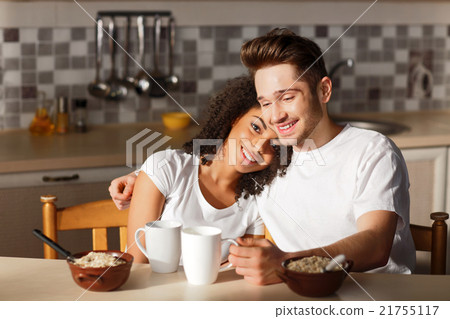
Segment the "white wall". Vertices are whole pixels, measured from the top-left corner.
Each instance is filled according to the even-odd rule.
[[[304,24],[352,24],[374,1],[321,1],[317,2],[311,1],[122,1],[118,2],[90,1],[48,1],[30,2],[0,1],[0,28],[9,27],[60,27],[91,26],[93,22],[87,13],[94,17],[99,10],[171,10],[177,19],[178,24],[183,26],[220,25],[246,25],[271,24],[275,25]],[[362,24],[449,24],[450,3],[446,2],[414,1],[397,1],[389,2],[378,0],[357,23]]]

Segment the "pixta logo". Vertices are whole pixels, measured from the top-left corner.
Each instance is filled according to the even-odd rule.
[[[132,168],[133,168],[133,156],[135,159],[135,168],[139,168],[148,157],[154,153],[169,141],[173,138],[169,136],[162,136],[162,134],[158,132],[153,132],[150,129],[146,128],[132,137],[126,141],[126,166]],[[146,155],[144,158],[144,150],[146,150]]]

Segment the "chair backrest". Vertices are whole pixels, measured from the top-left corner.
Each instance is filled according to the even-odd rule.
[[[447,225],[445,221],[450,217],[446,212],[436,212],[430,214],[430,218],[434,221],[431,227],[417,225],[411,224],[410,226],[413,239],[417,250],[420,251],[427,251],[431,252],[431,259],[430,274],[446,274],[447,231]]]
[[[445,221],[450,217],[446,212],[436,212],[430,214],[430,218],[434,221],[432,227],[422,226],[411,224],[410,227],[416,250],[421,251],[427,251],[431,252],[431,259],[430,274],[446,274],[446,260],[447,238],[447,225]],[[265,238],[276,244],[273,239],[267,228],[265,228]]]
[[[127,236],[127,230],[128,210],[119,211],[112,200],[104,200],[86,203],[64,208],[57,208],[55,204],[57,197],[53,195],[46,195],[41,197],[42,206],[43,234],[57,242],[57,231],[81,229],[92,229],[92,234],[93,250],[104,250],[108,249],[107,240],[107,228],[115,227],[119,227],[120,245],[120,250],[125,251]],[[52,248],[44,243],[44,258],[49,259],[57,259],[57,252]]]

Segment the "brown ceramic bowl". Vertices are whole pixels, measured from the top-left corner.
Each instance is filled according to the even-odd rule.
[[[126,263],[117,266],[96,268],[91,267],[85,268],[76,265],[68,260],[67,262],[70,268],[74,281],[82,288],[92,291],[109,291],[114,290],[122,286],[128,279],[133,261],[133,256],[127,253],[123,253],[119,251],[111,250],[97,250],[94,252],[103,252],[124,260]],[[74,258],[80,258],[92,251],[79,252],[81,253],[74,254]]]
[[[352,260],[347,260],[344,265],[345,271],[341,270],[323,273],[310,273],[294,271],[287,268],[288,263],[305,257],[286,259],[282,264],[282,271],[277,271],[278,276],[287,284],[290,289],[300,295],[310,297],[322,297],[327,296],[335,292],[339,289],[347,274],[353,265]]]

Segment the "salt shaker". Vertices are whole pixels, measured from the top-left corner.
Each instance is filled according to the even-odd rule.
[[[85,99],[75,99],[75,130],[78,132],[86,132],[87,130],[87,112],[86,108],[87,104],[87,100]]]

